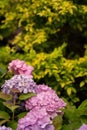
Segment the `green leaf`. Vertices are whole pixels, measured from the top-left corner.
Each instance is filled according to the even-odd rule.
[[[30,98],[36,95],[37,94],[31,93],[27,93],[29,94],[22,94],[19,96],[19,100],[25,100]]]
[[[72,123],[72,121],[70,124],[64,125],[62,130],[76,130],[81,126],[81,122],[80,121],[76,121]]]
[[[62,129],[65,130],[72,130],[73,129],[71,125],[70,124],[68,125],[64,125]]]
[[[83,87],[85,84],[85,82],[83,81],[80,82],[80,87]]]
[[[70,97],[72,90],[72,88],[68,87],[70,88],[67,88],[67,93]]]
[[[27,113],[28,112],[23,112],[17,115],[18,119],[23,118]]]
[[[0,73],[4,75],[6,72],[6,70],[0,67]]]
[[[2,125],[8,121],[9,120],[0,120],[0,125]]]
[[[4,8],[5,6],[9,1],[10,0],[3,0],[5,1],[1,0],[0,1],[0,7]]]
[[[0,111],[0,119],[4,119],[9,120],[10,117],[8,113],[4,111]]]
[[[84,100],[78,108],[78,110],[82,109],[87,108],[87,99],[85,100]]]
[[[7,124],[7,126],[12,128],[12,130],[16,130],[17,126],[17,122],[15,121],[9,121]]]
[[[87,124],[87,115],[82,115],[81,117],[80,115],[81,121],[81,122],[85,122],[83,123]]]
[[[4,105],[13,112],[15,112],[13,111],[20,106],[16,105],[15,105],[12,103],[3,102]]]
[[[74,121],[77,117],[78,119],[79,115],[76,110],[76,108],[77,107],[73,106],[70,105],[69,107],[68,105],[64,111],[64,113],[66,117],[67,118],[71,121]]]
[[[55,130],[60,130],[61,128],[62,121],[62,117],[63,116],[60,115],[56,116],[53,120],[53,124],[55,128]]]
[[[2,92],[0,92],[0,98],[6,100],[7,101],[12,99],[12,96],[8,94],[6,94]]]

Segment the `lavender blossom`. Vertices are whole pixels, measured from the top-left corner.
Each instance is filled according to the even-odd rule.
[[[51,121],[49,116],[46,111],[45,108],[40,108],[36,107],[36,108],[32,110],[28,113],[27,114],[24,118],[20,119],[19,118],[17,130],[54,130],[54,126],[52,125],[52,121]]]
[[[4,126],[0,126],[0,130],[12,130],[12,128]]]
[[[87,130],[87,124],[83,124],[78,130]]]
[[[33,81],[34,80],[25,75],[16,75],[14,76],[10,79],[5,81],[5,83],[1,86],[2,90],[2,92],[6,93],[7,94],[11,94],[12,93],[12,89],[16,89],[20,92],[18,93],[26,93],[31,92],[36,93],[36,83]]]

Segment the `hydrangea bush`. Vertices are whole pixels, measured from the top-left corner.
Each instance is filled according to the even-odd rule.
[[[32,72],[34,68],[31,66],[27,65],[24,61],[20,60],[16,59],[18,60],[13,60],[8,66],[8,73],[11,73],[12,77],[9,79],[5,80],[5,81],[1,87],[0,97],[0,101],[2,105],[3,106],[1,111],[0,112],[3,114],[0,114],[1,123],[0,124],[0,130],[42,130],[58,130],[53,122],[56,117],[61,115],[62,117],[63,113],[63,109],[66,107],[66,103],[60,98],[59,98],[54,90],[48,86],[44,84],[37,84],[33,79],[33,77]],[[7,111],[3,111],[3,107],[4,109]]]

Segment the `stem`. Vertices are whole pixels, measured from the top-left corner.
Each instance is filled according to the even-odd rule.
[[[14,92],[13,99],[13,106],[15,106],[16,102],[15,94]],[[14,121],[15,114],[15,110],[13,110],[12,117],[12,121]]]
[[[12,117],[12,121],[14,121],[14,112],[13,110]]]

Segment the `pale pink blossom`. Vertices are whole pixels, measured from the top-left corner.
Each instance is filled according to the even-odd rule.
[[[32,78],[33,76],[32,75],[32,71],[35,69],[33,67],[28,65],[22,60],[17,59],[15,60],[11,60],[13,61],[9,63],[8,68],[9,71],[14,73],[15,74],[23,74],[27,75]]]
[[[44,84],[39,84],[38,86],[37,84],[37,89],[36,93],[38,94],[38,93],[50,91],[48,92],[54,92],[54,90],[50,87]]]
[[[4,126],[0,126],[0,130],[12,130],[12,128]]]

